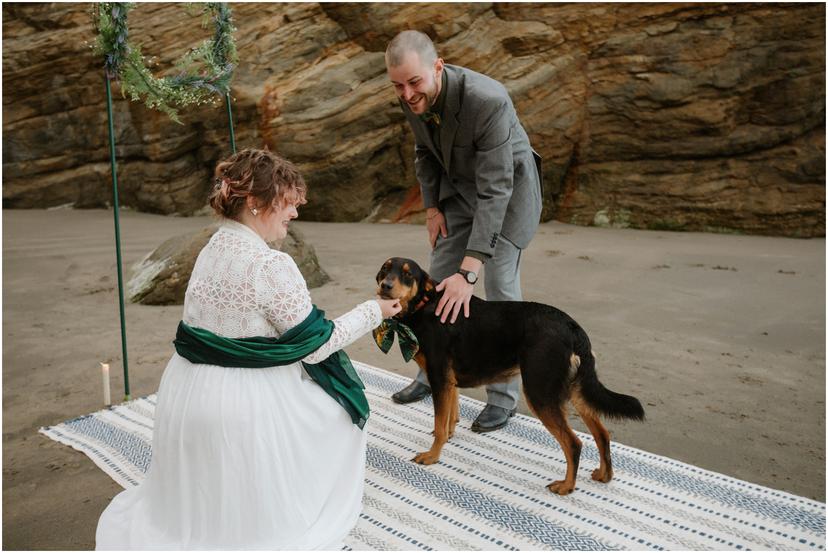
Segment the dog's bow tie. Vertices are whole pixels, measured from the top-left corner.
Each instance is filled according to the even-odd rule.
[[[374,339],[379,348],[386,354],[389,352],[393,344],[395,335],[399,335],[399,346],[403,357],[406,362],[410,361],[419,349],[419,344],[417,339],[412,330],[407,326],[394,319],[385,319],[373,332]]]

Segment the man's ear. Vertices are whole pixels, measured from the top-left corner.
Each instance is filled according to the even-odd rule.
[[[434,63],[434,67],[436,79],[441,79],[442,73],[444,69],[444,61],[443,59],[438,57],[435,61]]]

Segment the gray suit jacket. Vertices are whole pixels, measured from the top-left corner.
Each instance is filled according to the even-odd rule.
[[[425,207],[438,207],[441,201],[458,193],[475,209],[471,235],[466,248],[493,256],[498,238],[501,234],[520,248],[525,248],[535,233],[540,219],[542,205],[541,190],[541,158],[531,148],[528,137],[518,119],[512,102],[504,86],[496,80],[462,67],[446,64],[445,68],[447,79],[445,101],[440,129],[441,153],[437,151],[426,124],[401,101],[401,106],[415,135],[415,172],[422,190]]]

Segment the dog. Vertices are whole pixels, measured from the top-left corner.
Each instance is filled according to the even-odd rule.
[[[634,397],[610,391],[601,384],[595,371],[595,359],[588,336],[578,323],[561,310],[545,304],[519,301],[488,302],[472,295],[470,305],[470,318],[460,316],[454,324],[442,323],[434,313],[443,292],[436,292],[437,283],[413,260],[393,256],[383,264],[376,277],[379,297],[399,300],[402,310],[393,318],[411,329],[420,345],[413,358],[428,376],[435,411],[433,444],[429,450],[416,455],[412,461],[426,465],[438,462],[443,446],[453,435],[458,420],[458,388],[474,387],[507,379],[520,372],[525,398],[532,411],[559,443],[566,458],[567,468],[564,479],[552,482],[547,487],[553,494],[566,495],[574,491],[582,444],[567,422],[566,402],[570,401],[594,437],[600,455],[600,466],[592,472],[592,480],[609,483],[613,476],[610,448],[610,435],[598,416],[643,421],[645,414],[639,401]]]

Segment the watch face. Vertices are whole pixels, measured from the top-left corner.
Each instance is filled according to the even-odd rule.
[[[477,283],[476,282],[478,278],[476,273],[471,271],[466,272],[466,280],[470,283],[472,284]]]

